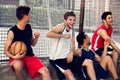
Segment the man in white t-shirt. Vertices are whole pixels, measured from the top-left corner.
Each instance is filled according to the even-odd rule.
[[[52,38],[51,52],[50,55],[50,64],[55,67],[59,80],[64,80],[66,78],[68,80],[76,80],[71,71],[71,70],[73,71],[77,71],[78,73],[82,72],[80,70],[82,66],[86,66],[88,70],[88,74],[91,80],[96,80],[95,72],[94,71],[93,64],[91,60],[82,58],[77,56],[72,56],[74,55],[75,45],[75,41],[73,27],[75,23],[76,15],[75,16],[74,12],[70,11],[71,12],[66,12],[64,15],[64,23],[59,24],[49,31],[46,36],[50,38]]]

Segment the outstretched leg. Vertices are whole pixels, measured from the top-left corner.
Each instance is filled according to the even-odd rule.
[[[50,73],[49,75],[49,70],[45,67],[44,67],[40,69],[39,68],[38,73],[40,73],[42,76],[42,80],[51,80]]]
[[[73,75],[71,71],[68,69],[64,71],[64,74],[67,80],[76,80]]]
[[[74,78],[73,74],[70,69],[66,69],[66,70],[63,69],[57,65],[56,65],[63,74],[65,75],[66,79],[67,80],[75,80],[75,76]]]
[[[117,64],[119,56],[118,52],[117,52],[114,50],[111,55],[112,55],[113,62],[115,66],[116,72],[117,70]]]
[[[92,60],[86,59],[85,60],[82,65],[83,66],[85,66],[87,70],[88,75],[90,78],[90,80],[96,80],[96,77],[93,64]]]
[[[19,60],[14,60],[12,65],[15,71],[16,77],[17,75],[17,80],[26,80],[26,79],[23,67],[22,62]]]

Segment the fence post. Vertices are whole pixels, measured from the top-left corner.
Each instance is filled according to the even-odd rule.
[[[84,20],[84,16],[85,4],[85,0],[81,0],[80,12],[79,23],[79,32],[82,32],[83,30]],[[79,44],[78,47],[80,47]]]

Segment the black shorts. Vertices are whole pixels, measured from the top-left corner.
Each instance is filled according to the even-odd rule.
[[[103,79],[107,79],[106,78],[108,74],[108,72],[104,70],[100,64],[96,64],[94,68],[95,70],[97,80]],[[84,74],[86,77],[87,78],[83,80],[90,80],[90,79],[88,75],[86,67],[83,67],[82,69]]]
[[[74,72],[80,72],[82,67],[82,65],[85,59],[82,55],[81,57],[79,56],[75,56],[74,55],[73,60],[70,64],[69,62],[69,68]]]
[[[67,59],[66,58],[62,59],[52,60],[49,61],[51,65],[55,67],[57,75],[58,75],[59,80],[63,80],[64,78],[63,71],[67,69],[69,69],[73,72],[78,73],[76,72],[80,72],[80,70],[82,67],[83,61],[84,63],[85,58],[79,57],[80,56],[75,56],[74,55],[73,60],[71,63],[67,63]]]
[[[104,70],[100,64],[97,64],[97,66],[95,68],[96,75],[97,79],[106,79],[107,75],[108,75],[107,71]]]
[[[81,68],[83,63],[85,59],[83,57],[75,56],[74,55],[73,60],[71,63],[67,63],[67,59],[66,58],[64,59],[59,59],[55,60],[55,66],[58,67],[59,71],[60,70],[63,69],[61,70],[71,69],[73,71],[77,71],[81,69],[79,68]]]
[[[99,48],[99,49],[95,51],[99,56],[101,56],[103,52],[104,48]],[[108,47],[107,51],[110,52],[114,51],[113,50],[113,48]]]

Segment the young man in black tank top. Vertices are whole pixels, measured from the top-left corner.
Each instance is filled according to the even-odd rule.
[[[42,80],[51,80],[48,69],[44,66],[44,64],[40,61],[38,57],[34,56],[33,51],[31,45],[34,46],[37,42],[40,35],[40,33],[39,32],[35,32],[34,35],[33,35],[31,27],[30,23],[29,25],[28,23],[30,19],[30,7],[26,6],[19,6],[16,10],[16,15],[18,19],[18,21],[16,25],[10,29],[9,29],[7,38],[4,50],[4,52],[10,59],[9,61],[11,66],[12,66],[16,74],[17,78],[17,80],[26,80],[23,68],[26,67],[32,79],[36,78],[40,73],[42,76]],[[19,53],[23,53],[22,55],[18,54],[14,56],[10,54],[9,50],[10,46],[13,42],[15,42],[16,41],[23,41],[27,47],[27,52],[25,53],[21,52]]]
[[[86,34],[83,32],[82,32],[78,34],[76,39],[77,39],[78,44],[80,45],[81,49],[76,49],[76,52],[79,56],[82,55],[80,56],[88,59],[91,59],[93,62],[94,64],[95,60],[98,62],[97,67],[95,64],[95,70],[97,78],[97,80],[104,79],[105,79],[107,74],[106,73],[107,69],[108,70],[110,71],[112,75],[114,80],[120,80],[120,78],[118,78],[118,76],[116,72],[115,66],[111,58],[111,56],[107,55],[107,48],[109,45],[110,44],[109,41],[106,40],[104,43],[104,50],[101,56],[101,57],[97,54],[91,50],[89,49],[90,43],[91,45],[90,41],[90,37]]]

